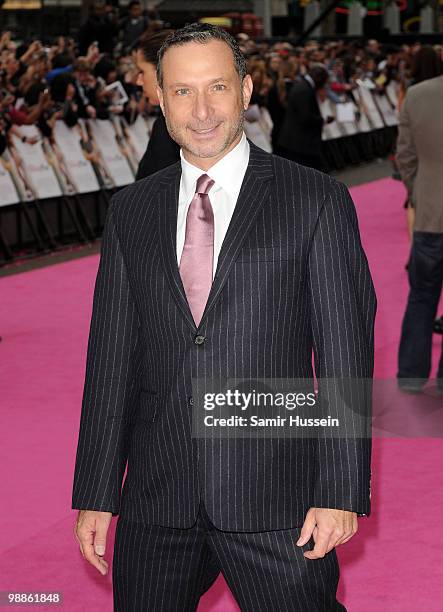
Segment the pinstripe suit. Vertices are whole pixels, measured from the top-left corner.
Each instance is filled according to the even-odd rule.
[[[198,439],[191,436],[192,378],[312,378],[311,352],[314,348],[317,377],[372,377],[373,367],[373,328],[376,306],[374,289],[360,239],[354,205],[345,186],[326,175],[264,152],[250,142],[250,159],[237,202],[219,257],[217,270],[201,322],[197,330],[188,305],[177,266],[175,244],[180,162],[125,188],[113,196],[104,227],[100,264],[95,288],[73,491],[72,507],[110,511],[129,523],[185,529],[195,526],[201,499],[211,522],[218,530],[246,533],[300,528],[310,506],[346,509],[370,514],[370,439]],[[120,488],[127,460],[128,470],[121,495]],[[204,342],[195,343],[196,336],[204,336]]]

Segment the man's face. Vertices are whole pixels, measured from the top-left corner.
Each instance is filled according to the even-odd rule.
[[[141,50],[137,50],[136,55],[136,63],[139,73],[136,82],[136,84],[142,87],[145,96],[152,105],[158,105],[159,101],[157,93],[157,86],[156,67],[151,63],[146,61]]]
[[[332,71],[333,69],[334,74],[338,76],[342,76],[343,74],[343,65],[341,62],[337,61],[334,65]]]
[[[325,55],[324,51],[320,50],[321,49],[317,49],[313,52],[312,57],[312,59],[314,62],[323,63],[324,59],[325,59]]]
[[[74,77],[84,86],[93,86],[94,82],[94,78],[90,71],[85,71],[81,70],[83,71],[78,71],[74,72]]]
[[[240,140],[243,129],[244,113],[248,106],[252,91],[252,81],[250,76],[246,75],[242,84],[235,67],[232,49],[224,42],[217,39],[204,44],[194,42],[168,48],[162,60],[163,88],[156,88],[169,133],[174,140],[180,145],[187,160],[202,168],[208,169],[231,150]]]
[[[269,65],[271,69],[272,70],[276,72],[277,72],[280,66],[281,62],[281,57],[279,56],[273,56],[270,60]]]
[[[19,67],[19,63],[17,59],[14,56],[10,55],[4,63],[8,75],[11,76],[17,71]]]
[[[369,52],[373,53],[377,53],[378,51],[378,45],[376,40],[370,39],[367,44],[367,49],[368,47]]]
[[[140,4],[136,4],[132,6],[130,10],[130,17],[134,19],[140,17],[142,13],[141,5]]]
[[[106,78],[106,82],[109,84],[113,83],[113,82],[117,81],[118,77],[118,74],[116,70],[113,70],[109,72]]]
[[[104,5],[100,4],[94,5],[93,12],[96,16],[100,17],[104,15],[105,13],[105,9]]]

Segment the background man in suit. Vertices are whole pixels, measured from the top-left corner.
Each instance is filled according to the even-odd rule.
[[[119,32],[121,36],[123,48],[121,52],[126,53],[130,50],[134,40],[135,40],[142,36],[149,26],[149,17],[143,13],[142,4],[137,0],[131,0],[127,6],[128,12],[126,16],[119,20],[118,25]]]
[[[313,66],[306,75],[295,81],[288,95],[286,114],[280,132],[278,147],[279,154],[298,163],[321,170],[325,167],[322,150],[322,132],[324,121],[321,114],[317,98],[318,92],[324,88],[329,78],[327,70],[321,66]]]
[[[399,350],[398,381],[400,389],[412,392],[420,392],[430,376],[433,326],[439,302],[443,279],[443,146],[443,115],[441,110],[443,95],[443,75],[414,85],[408,89],[401,111],[397,147],[397,161],[399,170],[407,188],[410,201],[415,209],[412,244],[408,270],[410,289],[406,311],[404,316]],[[437,374],[438,388],[443,393],[443,345]]]
[[[147,148],[138,166],[136,180],[146,177],[176,162],[180,159],[178,144],[172,139],[167,130],[163,113],[154,122]],[[140,72],[136,83],[143,87],[143,93],[150,104],[154,106],[159,104],[157,89],[156,64],[158,52],[165,39],[173,30],[163,30],[152,33],[148,33],[141,38],[135,51],[136,63]]]
[[[242,610],[295,610],[307,612],[344,610],[336,598],[339,573],[335,547],[349,540],[357,530],[357,514],[370,514],[370,437],[302,437],[286,439],[263,436],[230,439],[210,431],[206,437],[193,435],[193,379],[312,379],[312,350],[318,380],[340,377],[369,378],[373,371],[373,330],[376,301],[367,261],[361,245],[355,208],[346,187],[328,176],[264,152],[246,139],[242,126],[252,91],[252,81],[237,43],[226,31],[206,24],[192,24],[172,34],[161,48],[157,69],[158,93],[169,133],[181,147],[180,162],[125,188],[113,197],[106,220],[94,300],[73,492],[72,507],[79,509],[75,532],[85,558],[104,574],[109,567],[103,557],[110,518],[118,514],[113,565],[115,610],[195,610],[208,576],[212,555]],[[126,460],[128,472],[121,492]]]

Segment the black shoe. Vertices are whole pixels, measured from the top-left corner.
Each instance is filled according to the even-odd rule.
[[[440,317],[434,321],[433,329],[434,333],[441,334],[443,334],[443,316]]]

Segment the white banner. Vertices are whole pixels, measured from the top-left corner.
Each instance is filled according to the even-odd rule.
[[[99,190],[99,184],[91,163],[86,159],[80,143],[80,134],[76,127],[69,128],[62,119],[55,122],[54,133],[54,138],[58,148],[64,160],[66,169],[77,193],[85,193],[94,192]]]
[[[7,163],[2,157],[0,160],[0,206],[4,206],[18,203],[20,199],[11,176],[8,166],[8,161]]]
[[[364,85],[361,85],[352,91],[359,103],[360,108],[366,115],[373,129],[379,129],[385,127],[379,111],[374,101],[371,90]]]
[[[326,97],[326,99],[322,101],[318,101],[321,114],[324,120],[322,135],[322,140],[329,140],[339,138],[343,135],[338,124],[336,120],[328,123],[326,122],[329,117],[335,117],[335,112],[332,104],[330,99]]]
[[[137,118],[131,125],[126,124],[125,127],[126,136],[130,144],[134,151],[135,157],[139,163],[145,152],[150,138],[150,134],[152,130],[153,121],[147,121],[139,114]]]
[[[354,103],[350,101],[347,102],[336,104],[336,114],[337,120],[342,130],[345,135],[350,136],[356,134],[358,131],[356,123],[356,108]]]
[[[37,128],[33,125],[21,125],[20,130],[21,134],[31,139],[38,139],[37,143],[31,144],[24,142],[14,134],[12,136],[12,142],[21,160],[24,173],[28,184],[34,192],[36,198],[41,199],[61,196],[62,192],[52,166],[49,163],[44,153],[42,146],[42,138]]]
[[[386,126],[397,126],[399,121],[398,117],[398,113],[396,108],[392,106],[386,95],[381,95],[375,94],[375,100],[378,108],[383,118],[383,120]]]
[[[112,124],[109,120],[91,119],[87,121],[91,127],[91,131],[107,171],[116,186],[124,186],[134,182],[134,175],[126,158],[121,151],[116,139],[116,133]]]

